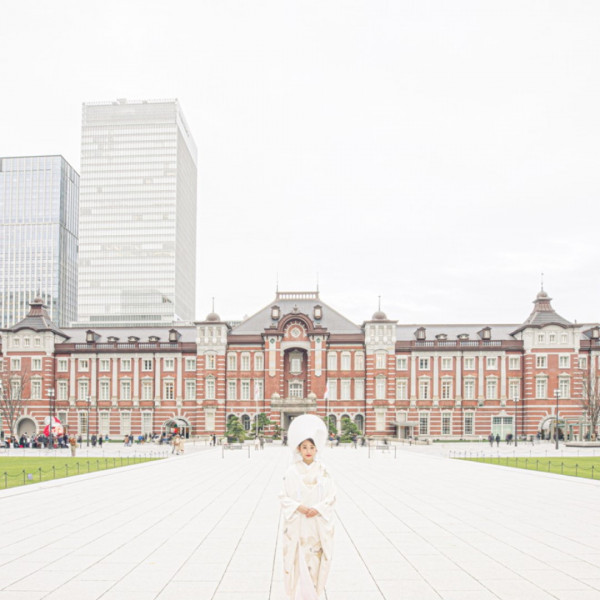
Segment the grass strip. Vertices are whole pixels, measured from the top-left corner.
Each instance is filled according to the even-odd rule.
[[[6,457],[0,458],[0,490],[19,486],[28,485],[61,478],[107,470],[161,459],[129,456],[122,457]]]

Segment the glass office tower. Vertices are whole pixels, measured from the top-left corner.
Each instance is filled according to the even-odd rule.
[[[29,303],[39,296],[47,306],[52,321],[60,327],[66,327],[77,318],[77,249],[78,225],[79,175],[62,156],[0,157],[0,327],[5,328],[13,325],[25,317],[29,311]]]
[[[114,102],[87,103],[83,105],[80,209],[78,321],[83,325],[146,325],[171,323],[181,320],[194,320],[195,298],[196,212],[197,186],[196,147],[177,100],[161,101],[136,101],[118,100]]]

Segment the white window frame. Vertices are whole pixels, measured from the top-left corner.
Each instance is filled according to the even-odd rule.
[[[446,377],[441,380],[441,399],[446,400],[452,399],[453,393],[453,379]]]
[[[569,377],[559,377],[559,386],[560,398],[561,400],[565,399],[569,399],[571,396],[571,382]]]
[[[57,399],[63,401],[68,399],[68,381],[64,379],[59,379],[61,380],[57,380]]]
[[[175,371],[175,358],[168,357],[163,359],[163,368],[165,372],[171,372]]]
[[[463,384],[463,396],[465,400],[474,400],[475,398],[476,382],[474,378],[465,378]]]
[[[564,369],[568,369],[570,368],[571,358],[569,354],[563,354],[559,355],[559,368]]]
[[[120,433],[122,436],[131,434],[131,411],[121,411],[119,415],[119,419]]]
[[[520,356],[509,356],[508,366],[509,370],[520,370],[521,366],[520,365]]]
[[[57,361],[57,372],[68,372],[68,359],[64,358],[59,358]]]
[[[476,369],[475,362],[475,357],[464,357],[463,364],[463,370],[468,371],[473,371]]]
[[[141,399],[146,401],[153,400],[153,391],[154,383],[151,378],[144,378],[141,383]]]
[[[185,400],[191,401],[196,399],[196,380],[188,377],[185,381]]]
[[[547,369],[548,367],[548,356],[545,354],[536,354],[536,368],[539,369]]]
[[[418,360],[418,369],[421,371],[429,371],[430,369],[430,357],[419,357]]]
[[[431,381],[427,378],[419,378],[419,400],[426,400],[430,399],[431,385]]]
[[[216,381],[214,377],[207,377],[205,381],[205,399],[212,400],[216,399]]]
[[[452,357],[442,357],[441,360],[441,370],[444,371],[452,371],[453,365],[453,361]]]
[[[125,378],[120,380],[119,384],[120,390],[120,399],[123,400],[128,401],[132,399],[132,383],[131,379]]]
[[[469,411],[464,413],[464,419],[463,423],[464,435],[474,435],[474,413]]]
[[[385,376],[379,376],[375,378],[375,399],[382,400],[386,399],[387,380]]]
[[[185,371],[188,372],[195,372],[196,370],[196,359],[192,357],[186,357],[185,360]]]
[[[31,363],[31,367],[32,371],[41,371],[42,369],[42,358],[40,357],[32,357]]]
[[[441,417],[441,435],[452,435],[452,412],[448,411],[443,411]]]
[[[399,371],[404,371],[408,370],[408,357],[406,356],[398,356],[396,362],[396,370]]]
[[[227,399],[230,400],[236,400],[237,398],[237,382],[235,379],[231,379],[227,381]]]
[[[498,358],[489,356],[487,357],[486,358],[486,370],[497,370],[498,368]]]
[[[205,356],[206,369],[209,370],[215,370],[216,368],[216,355],[213,353],[207,353]]]
[[[99,381],[99,386],[98,390],[99,396],[99,400],[106,401],[110,400],[110,378],[100,378]]]
[[[153,363],[152,359],[144,358],[142,360],[142,372],[152,372],[153,368]]]
[[[354,366],[355,370],[364,370],[365,366],[365,356],[363,352],[356,352],[354,356]]]
[[[174,379],[164,379],[163,382],[163,399],[171,401],[175,399],[175,383]]]
[[[486,394],[485,396],[487,400],[498,400],[498,379],[494,377],[490,377],[486,379]]]
[[[429,435],[430,429],[430,413],[427,411],[420,411],[418,415],[418,435]]]
[[[89,359],[85,358],[81,358],[79,359],[78,360],[78,371],[81,372],[89,372]]]
[[[99,372],[110,372],[110,366],[111,360],[107,358],[102,358],[100,359],[99,360]]]
[[[32,377],[31,381],[30,400],[41,400],[42,396],[42,380],[37,378],[33,379]]]
[[[121,358],[120,361],[121,372],[131,372],[132,368],[132,359],[130,358]]]
[[[351,400],[351,379],[341,379],[340,384],[340,400]]]
[[[536,399],[547,399],[548,395],[548,379],[545,377],[537,377],[535,385],[535,395]]]
[[[397,379],[396,384],[396,400],[408,400],[408,379]]]
[[[379,351],[375,353],[375,368],[379,370],[383,370],[387,368],[386,360],[387,358],[387,353],[385,352]]]
[[[345,351],[341,353],[341,370],[343,371],[347,371],[351,370],[351,356],[350,352]]]
[[[263,371],[264,369],[264,356],[262,352],[256,352],[254,355],[254,370],[257,371]]]
[[[365,380],[361,378],[357,378],[354,382],[354,388],[355,400],[364,400],[365,396]]]
[[[249,352],[242,352],[240,356],[240,371],[249,371],[251,370],[250,366],[251,364],[251,357]]]
[[[251,383],[249,379],[243,379],[240,383],[240,400],[251,400]]]
[[[338,362],[337,359],[337,352],[330,351],[327,355],[327,369],[329,370],[336,371]]]
[[[227,370],[230,371],[237,371],[237,353],[233,352],[229,352],[227,355]]]

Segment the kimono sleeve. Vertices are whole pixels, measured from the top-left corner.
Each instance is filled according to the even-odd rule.
[[[334,482],[329,473],[325,470],[321,476],[320,485],[322,486],[321,499],[318,503],[313,506],[326,521],[331,521],[333,516],[333,510],[336,498],[336,491]]]
[[[293,492],[294,487],[291,479],[293,479],[293,474],[292,476],[289,471],[283,479],[283,488],[279,495],[280,502],[285,520],[289,520],[300,506],[300,502],[294,499]]]

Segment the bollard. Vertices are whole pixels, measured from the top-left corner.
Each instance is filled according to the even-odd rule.
[[[26,480],[25,470],[22,471],[23,477],[23,483],[25,486]]]
[[[65,464],[66,472],[66,477],[70,476],[69,475],[69,468],[68,464]]]
[[[53,470],[53,479],[57,478],[56,477],[56,470],[54,464],[52,468]]]
[[[564,473],[564,464],[565,463],[561,462],[561,475],[565,474]]]
[[[39,480],[41,483],[42,479],[42,470],[40,466],[39,471]]]
[[[575,475],[577,478],[578,474],[578,464],[576,464],[575,467],[576,472]]]
[[[594,479],[594,465],[592,465],[591,470],[591,476],[592,474],[591,478]]]
[[[80,472],[80,466],[79,462],[76,463],[77,469],[77,473],[79,476]]]

